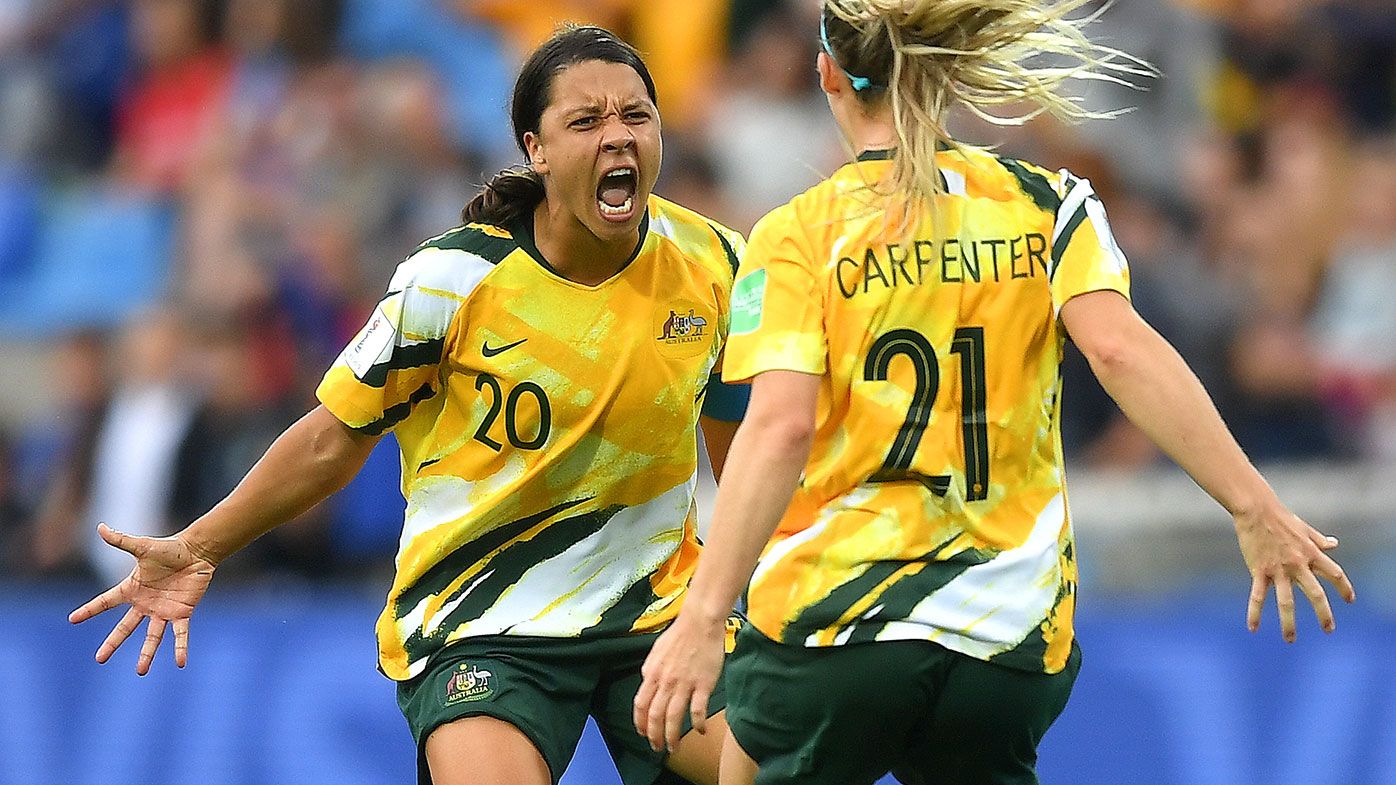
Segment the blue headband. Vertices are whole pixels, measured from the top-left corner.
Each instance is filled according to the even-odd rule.
[[[827,32],[826,17],[821,14],[820,23],[820,39],[823,50],[849,79],[856,93],[874,87],[872,80],[867,77],[854,75],[841,65],[831,46]]]

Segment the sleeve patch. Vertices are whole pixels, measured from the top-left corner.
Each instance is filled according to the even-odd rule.
[[[390,358],[397,334],[394,324],[387,316],[380,305],[375,310],[368,322],[345,351],[343,357],[345,364],[352,370],[356,377],[362,381],[372,367],[378,363],[385,362]]]
[[[766,286],[767,274],[765,268],[761,268],[735,282],[733,288],[731,302],[730,335],[741,335],[755,332],[761,324],[763,303]]]

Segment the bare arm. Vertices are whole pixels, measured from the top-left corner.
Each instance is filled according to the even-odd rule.
[[[1269,583],[1274,582],[1284,638],[1291,641],[1296,637],[1292,583],[1297,583],[1311,602],[1325,631],[1332,631],[1334,623],[1325,593],[1314,573],[1330,581],[1348,603],[1356,599],[1351,584],[1339,566],[1323,552],[1337,545],[1288,511],[1233,438],[1198,379],[1170,344],[1140,318],[1126,299],[1114,291],[1100,291],[1074,297],[1063,306],[1060,316],[1069,334],[1086,357],[1102,385],[1128,417],[1234,517],[1239,542],[1254,580],[1247,615],[1250,629],[1257,629]]]
[[[269,530],[290,520],[341,488],[359,471],[378,438],[356,434],[319,406],[286,430],[229,496],[181,532],[164,538],[130,536],[100,524],[98,531],[108,543],[137,557],[131,575],[71,613],[69,619],[76,624],[124,603],[131,606],[97,651],[97,662],[105,663],[146,618],[150,620],[137,664],[137,673],[147,674],[168,624],[172,624],[175,634],[175,662],[182,668],[187,661],[189,621],[194,609],[206,591],[218,563]]]
[[[705,708],[721,667],[726,620],[789,504],[810,453],[820,377],[791,371],[770,371],[754,378],[750,407],[733,440],[730,466],[719,486],[712,527],[679,616],[655,644],[642,670],[644,681],[635,701],[635,725],[656,750],[677,743],[683,712],[689,711],[695,728],[703,731],[706,715]]]
[[[295,518],[345,486],[360,470],[379,438],[362,435],[350,429],[322,406],[318,406],[287,429],[273,444],[228,497],[175,536],[186,542],[193,551],[215,565],[272,529]]]

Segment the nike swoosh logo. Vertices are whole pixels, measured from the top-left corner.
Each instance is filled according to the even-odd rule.
[[[520,345],[528,339],[522,339],[515,342],[498,347],[490,347],[487,341],[482,344],[482,355],[486,358],[491,358]]]

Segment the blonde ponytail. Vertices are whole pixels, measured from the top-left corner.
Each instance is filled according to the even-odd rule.
[[[1096,0],[825,0],[823,18],[832,55],[846,72],[869,79],[872,88],[857,92],[865,102],[888,101],[900,146],[893,173],[895,192],[913,197],[908,204],[931,199],[944,189],[934,156],[938,147],[959,147],[945,129],[949,109],[957,104],[994,125],[1020,125],[1044,113],[1069,121],[1115,117],[1127,110],[1093,111],[1083,106],[1080,99],[1061,92],[1069,80],[1105,81],[1135,87],[1130,78],[1157,75],[1145,61],[1091,41],[1083,31],[1100,13],[1071,16]]]

